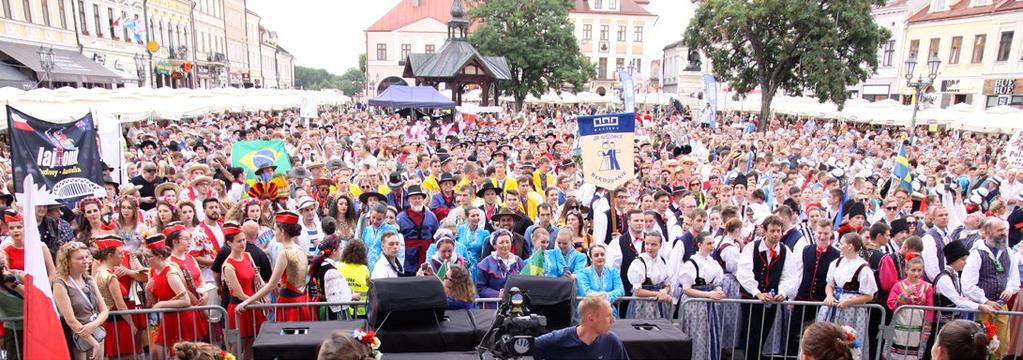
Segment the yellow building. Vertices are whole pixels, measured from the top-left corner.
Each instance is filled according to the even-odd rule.
[[[150,82],[157,87],[191,88],[195,86],[195,81],[192,68],[194,60],[193,31],[192,26],[193,18],[192,9],[196,4],[190,0],[150,0],[145,3],[148,20],[148,41],[158,43],[159,49],[151,56],[154,70],[152,74],[154,80]]]
[[[970,104],[974,109],[983,109],[999,105],[1023,106],[1023,60],[1019,38],[1013,35],[1023,35],[1023,2],[1012,0],[932,0],[927,6],[909,17],[906,28],[902,59],[916,58],[917,62],[913,77],[921,76],[926,80],[928,73],[927,61],[935,54],[941,62],[937,76],[932,85],[921,98],[922,103],[930,102],[943,108],[960,103]],[[905,81],[906,70],[904,66],[899,71],[899,93],[903,95],[903,103],[909,103],[913,90],[907,87]]]

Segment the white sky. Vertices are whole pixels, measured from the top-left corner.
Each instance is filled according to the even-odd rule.
[[[277,33],[279,44],[295,56],[297,65],[315,68],[322,68],[339,75],[349,68],[357,66],[357,56],[365,51],[365,39],[363,31],[400,1],[407,0],[247,0],[247,7],[261,16],[263,25]],[[692,13],[694,5],[688,0],[651,0],[648,10],[659,16],[653,36],[648,37],[653,43],[653,55],[659,58],[660,48],[679,39]]]

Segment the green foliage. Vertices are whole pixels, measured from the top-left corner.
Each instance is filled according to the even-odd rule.
[[[365,87],[365,54],[359,54],[359,68],[349,68],[344,74],[339,76],[328,72],[324,69],[316,69],[299,66],[295,66],[295,78],[296,86],[309,90],[334,89],[341,90],[347,97],[362,91]]]
[[[501,84],[501,90],[515,98],[516,108],[520,109],[525,98],[530,92],[538,98],[550,88],[560,88],[565,84],[571,84],[575,89],[579,89],[595,76],[595,67],[581,54],[573,32],[573,25],[568,16],[568,11],[574,7],[574,0],[488,0],[474,2],[469,15],[478,25],[469,39],[482,54],[507,57],[512,79]]]
[[[721,81],[727,82],[740,95],[745,95],[759,86],[762,93],[760,124],[765,129],[769,118],[770,103],[778,89],[797,97],[810,92],[821,102],[832,101],[841,108],[849,96],[846,88],[868,78],[877,70],[877,50],[891,36],[889,31],[875,23],[871,14],[872,6],[884,6],[885,0],[703,0],[685,32],[685,42],[688,47],[698,49],[711,59],[715,76]]]

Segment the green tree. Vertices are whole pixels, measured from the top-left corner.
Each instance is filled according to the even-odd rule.
[[[551,88],[560,88],[565,84],[570,84],[577,90],[595,76],[594,66],[581,54],[573,32],[573,25],[568,16],[568,11],[574,7],[575,0],[488,0],[470,2],[474,6],[468,15],[479,24],[469,38],[482,54],[507,57],[512,79],[501,84],[503,92],[514,97],[516,110],[521,108],[525,98],[530,93],[537,97]]]
[[[841,108],[848,97],[847,87],[866,79],[877,70],[877,50],[890,36],[890,32],[876,23],[871,15],[872,6],[883,6],[886,0],[703,0],[685,32],[685,42],[688,47],[699,50],[710,58],[715,76],[720,80],[728,83],[740,96],[744,96],[759,86],[762,98],[760,116],[760,129],[765,130],[769,121],[771,102],[779,89],[796,96],[811,92],[820,102],[833,101]]]
[[[299,66],[295,66],[295,79],[296,85],[304,89],[310,90],[333,89],[339,90],[347,96],[351,96],[363,90],[365,86],[365,54],[359,54],[359,68],[351,67],[344,74],[339,76],[328,72],[324,69],[316,69]]]

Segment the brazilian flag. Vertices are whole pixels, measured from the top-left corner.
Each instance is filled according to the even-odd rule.
[[[523,274],[529,276],[543,276],[544,270],[544,253],[545,253],[543,249],[539,249],[534,251],[532,255],[525,262],[525,266],[524,271],[522,271]]]
[[[239,167],[245,170],[246,178],[250,180],[256,180],[255,171],[262,164],[269,162],[277,166],[274,176],[283,175],[291,169],[292,165],[289,157],[285,149],[285,145],[283,140],[257,140],[255,141],[242,141],[234,143],[232,147],[232,166]]]

